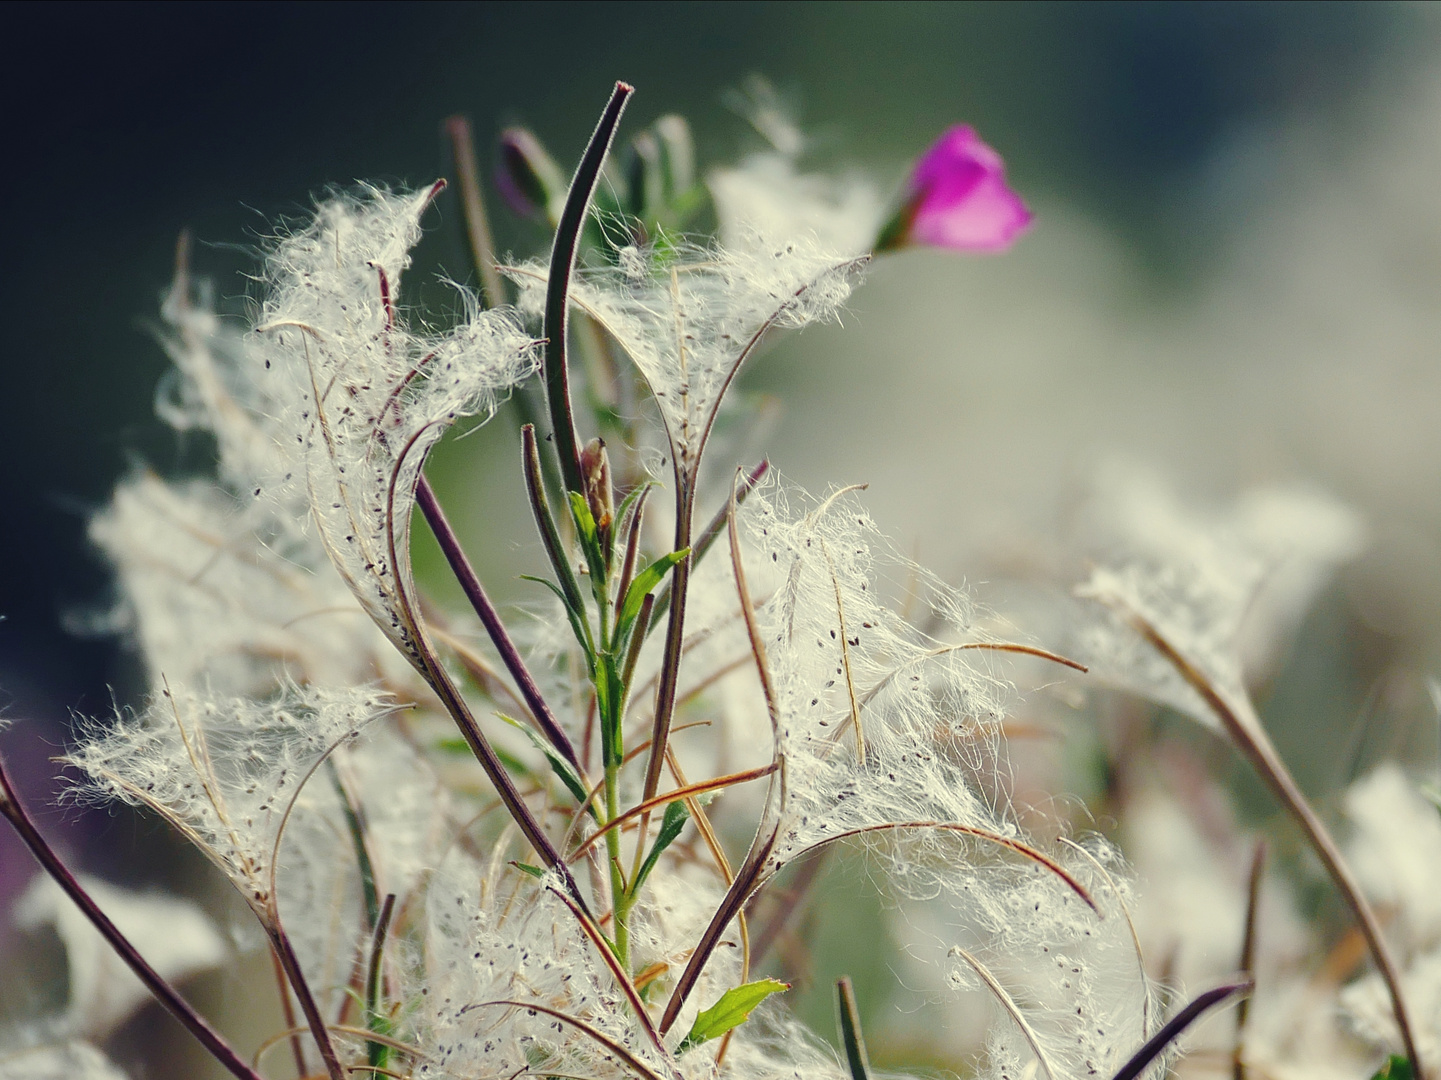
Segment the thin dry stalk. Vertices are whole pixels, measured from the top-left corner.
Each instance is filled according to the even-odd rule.
[[[1414,1077],[1425,1077],[1401,986],[1399,972],[1382,933],[1380,923],[1330,832],[1311,806],[1271,742],[1249,699],[1243,695],[1233,701],[1141,614],[1115,597],[1104,597],[1105,601],[1122,611],[1134,627],[1203,699],[1234,743],[1301,828],[1358,922],[1391,1000],[1392,1009]]]

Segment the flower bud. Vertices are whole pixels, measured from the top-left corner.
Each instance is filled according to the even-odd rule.
[[[880,252],[917,244],[968,252],[996,252],[1006,250],[1030,224],[1034,216],[1005,181],[1004,164],[999,154],[982,141],[971,127],[957,124],[945,132],[912,169],[904,204],[882,228],[873,250]]]
[[[557,223],[566,195],[568,185],[562,170],[535,136],[525,128],[510,128],[501,133],[500,140],[501,159],[495,177],[498,189],[509,206],[520,216],[530,218],[545,218],[553,226]]]
[[[607,452],[603,440],[594,437],[583,449],[581,455],[581,470],[585,488],[584,494],[598,530],[608,529],[614,518],[613,490]]]

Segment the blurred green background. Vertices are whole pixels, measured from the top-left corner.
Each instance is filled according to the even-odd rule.
[[[367,180],[420,185],[449,169],[439,122],[456,111],[472,117],[485,169],[494,165],[493,135],[511,122],[531,125],[568,168],[615,78],[637,85],[628,129],[675,111],[692,120],[703,167],[728,162],[753,144],[722,96],[754,71],[774,82],[812,138],[815,166],[857,164],[887,186],[944,125],[969,121],[1007,158],[1012,183],[1042,214],[1035,236],[1005,260],[940,263],[917,255],[904,270],[876,271],[875,300],[857,299],[857,337],[843,349],[830,331],[807,336],[785,365],[758,373],[751,387],[782,393],[799,423],[775,441],[782,466],[810,483],[909,476],[878,499],[882,519],[952,578],[967,573],[962,553],[988,549],[955,522],[988,514],[984,484],[962,509],[961,461],[900,457],[855,476],[909,414],[903,392],[936,400],[936,386],[900,375],[937,332],[973,342],[979,367],[1041,371],[1074,353],[1107,365],[1106,394],[1125,398],[1133,364],[1150,380],[1137,408],[1229,387],[1228,400],[1248,393],[1234,378],[1294,324],[1302,345],[1335,340],[1304,319],[1253,333],[1235,328],[1261,316],[1232,302],[1275,276],[1250,238],[1306,198],[1323,224],[1333,218],[1315,184],[1368,165],[1385,119],[1426,97],[1441,24],[1427,6],[1359,3],[801,4],[703,3],[8,5],[0,15],[6,121],[3,384],[0,672],[6,715],[41,722],[6,733],[4,745],[39,799],[70,710],[97,714],[140,693],[136,672],[114,640],[77,637],[68,627],[109,603],[107,572],[87,551],[83,527],[120,475],[142,461],[170,474],[204,467],[207,448],[162,429],[151,403],[166,362],[150,331],[181,229],[194,231],[196,271],[217,281],[224,310],[244,312],[253,254],[277,217],[301,214],[325,186]],[[1256,439],[1220,423],[1218,472],[1196,466],[1198,441],[1175,438],[1163,409],[1149,408],[1162,458],[1225,495],[1237,480],[1316,472],[1364,504],[1378,472],[1329,467],[1321,451],[1235,454]],[[1437,508],[1432,461],[1419,473],[1385,474],[1408,518],[1398,549],[1438,582]],[[1379,650],[1434,656],[1430,607],[1388,609],[1397,586],[1378,569]],[[454,203],[443,203],[419,256],[420,272],[471,276]],[[99,873],[127,877],[129,827],[101,823],[75,830],[71,846]],[[1433,383],[1386,371],[1415,424],[1441,414]],[[1402,253],[1422,268],[1392,284],[1419,310],[1434,306],[1435,253]],[[496,212],[499,248],[528,256],[546,243],[539,231]],[[465,475],[446,450],[446,484],[497,491],[501,515],[516,504],[503,478]],[[1382,314],[1356,332],[1357,381],[1397,320]],[[506,597],[517,557],[505,536],[478,556]],[[0,900],[22,886],[30,871],[7,837],[0,837]],[[936,326],[913,319],[917,303],[954,316],[961,290],[987,311]],[[1409,228],[1365,189],[1341,210]],[[1363,292],[1344,278],[1371,265],[1340,244],[1341,297]],[[894,411],[861,412],[877,379],[893,383]],[[1405,362],[1431,372],[1436,360],[1413,325]],[[1011,396],[1061,409],[1041,375]],[[947,391],[983,409],[988,382],[978,376]],[[975,471],[1004,489],[1009,459],[981,460]],[[903,517],[925,489],[950,509]],[[850,932],[832,919],[827,976]],[[1078,452],[1061,429],[1052,441],[1062,461]],[[1108,319],[1135,331],[1109,337],[1094,326]],[[1146,430],[1128,428],[1131,449],[1147,452]],[[1403,466],[1424,442],[1393,447]],[[1436,187],[1426,157],[1408,165]],[[1032,335],[996,331],[1009,318]],[[869,907],[842,906],[863,926]],[[988,422],[1022,431],[996,410]],[[470,460],[488,460],[484,434]]]

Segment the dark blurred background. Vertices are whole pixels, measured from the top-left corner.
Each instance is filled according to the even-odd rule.
[[[943,125],[970,121],[1005,155],[1013,183],[1034,202],[1069,205],[1115,238],[1156,295],[1184,294],[1205,280],[1212,257],[1245,221],[1241,209],[1273,194],[1286,132],[1311,124],[1341,142],[1369,115],[1356,107],[1431,58],[1435,24],[1420,6],[1365,3],[819,3],[9,4],[0,9],[5,146],[4,314],[0,492],[0,704],[6,717],[38,722],[4,736],[6,751],[38,800],[71,711],[97,714],[143,690],[115,640],[71,632],[110,601],[107,571],[88,551],[84,527],[122,473],[143,461],[167,473],[196,467],[193,451],[155,420],[151,396],[166,362],[150,331],[182,228],[196,235],[195,268],[217,280],[224,308],[243,310],[244,271],[272,220],[301,212],[325,185],[366,179],[417,185],[449,170],[439,122],[456,111],[473,118],[484,167],[492,167],[494,134],[509,122],[530,124],[568,168],[615,78],[636,84],[631,129],[667,112],[685,113],[695,128],[702,166],[729,159],[745,146],[745,125],[722,104],[724,91],[754,72],[765,74],[794,106],[822,158],[857,163],[892,180]],[[442,205],[423,258],[428,268],[469,276],[454,206]],[[498,213],[499,248],[531,253],[545,238]],[[9,892],[28,876],[7,836],[0,839],[0,883]],[[103,843],[85,856],[103,872],[120,873]]]

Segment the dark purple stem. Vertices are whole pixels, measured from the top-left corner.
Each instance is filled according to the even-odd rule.
[[[544,317],[544,375],[555,446],[567,489],[578,492],[585,491],[569,394],[566,358],[569,286],[576,262],[582,228],[619,120],[633,88],[624,82],[618,82],[575,172],[556,231],[550,263]]]
[[[323,1016],[306,979],[292,943],[281,925],[272,895],[265,927],[278,961],[297,999],[330,1077],[334,1080],[346,1080],[348,1073],[338,1055]]]
[[[580,773],[584,773],[571,741],[561,728],[524,662],[462,548],[427,479],[422,474],[417,487],[417,502],[458,581],[496,648],[504,665],[515,680],[522,696],[546,737],[560,754]]]
[[[657,597],[657,610],[663,602],[669,601],[667,633],[658,685],[650,751],[642,799],[652,799],[657,792],[674,712],[684,640],[685,613],[690,571],[718,536],[728,517],[730,505],[724,506],[707,527],[699,544],[692,545],[692,530],[695,502],[696,471],[683,469],[677,458],[674,473],[677,486],[677,503],[674,550],[693,549],[673,570],[667,596]],[[748,494],[769,468],[768,460],[763,460],[745,480],[743,491]],[[739,492],[737,501],[745,496]],[[643,821],[641,834],[645,835]]]
[[[185,1001],[171,984],[153,969],[90,897],[40,834],[20,802],[0,760],[0,809],[43,868],[70,898],[161,1004],[230,1072],[240,1080],[263,1080],[260,1074],[245,1062],[221,1035]]]
[[[1223,984],[1199,995],[1184,1007],[1135,1053],[1129,1061],[1114,1075],[1113,1080],[1136,1080],[1162,1052],[1205,1012],[1238,993],[1249,993],[1253,988],[1254,982],[1248,978],[1237,982]]]

